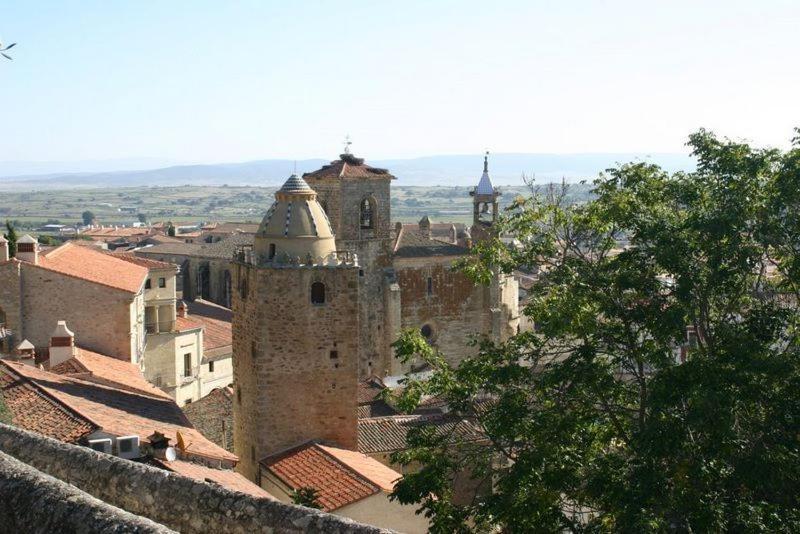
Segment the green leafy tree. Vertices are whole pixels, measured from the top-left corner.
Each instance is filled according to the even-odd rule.
[[[95,214],[91,211],[87,210],[82,213],[81,217],[82,217],[83,224],[87,226],[92,224],[95,219]]]
[[[17,243],[18,237],[15,228],[10,221],[6,221],[6,230],[5,237],[8,242],[9,253],[9,257],[15,257],[17,248]]]
[[[299,505],[317,509],[322,509],[322,505],[318,502],[318,492],[315,488],[309,487],[302,487],[292,492],[291,497],[293,503]]]
[[[137,216],[138,221],[141,223],[146,223],[147,221],[147,216],[143,213],[138,213]]]
[[[176,233],[176,229],[174,225],[170,222],[169,221],[167,228],[167,235],[170,237],[175,237]]]
[[[503,531],[512,532],[800,532],[800,245],[800,130],[789,152],[754,148],[700,131],[690,136],[690,145],[698,163],[696,172],[670,174],[649,163],[626,164],[607,171],[595,182],[595,199],[580,205],[566,203],[567,191],[554,188],[514,204],[501,221],[501,229],[518,237],[524,246],[510,249],[497,241],[481,243],[461,267],[476,281],[487,283],[495,272],[531,269],[539,274],[523,313],[537,322],[536,331],[519,333],[500,345],[479,339],[479,353],[454,368],[416,332],[405,332],[394,345],[400,358],[425,360],[435,372],[427,381],[409,380],[398,402],[411,410],[425,394],[446,399],[454,413],[470,419],[486,433],[490,446],[454,445],[422,427],[409,434],[409,449],[394,456],[402,465],[421,464],[421,469],[404,477],[392,496],[404,503],[419,503],[437,532]],[[454,502],[449,480],[464,470],[492,483],[492,493],[467,504]]]

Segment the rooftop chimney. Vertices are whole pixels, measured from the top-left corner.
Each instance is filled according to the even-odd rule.
[[[35,346],[26,339],[16,346],[15,353],[16,359],[22,363],[30,366],[35,367]]]
[[[0,262],[9,261],[9,251],[8,242],[0,232]]]
[[[70,359],[75,355],[74,334],[67,327],[65,321],[58,321],[57,326],[51,336],[49,350],[49,364],[50,368]]]
[[[431,225],[430,220],[426,214],[419,222],[419,230],[422,235],[428,239],[432,238],[431,237]]]
[[[19,260],[34,264],[38,264],[39,258],[39,245],[37,240],[29,235],[27,233],[17,241],[17,252],[16,256]]]
[[[184,300],[178,300],[177,305],[177,315],[180,317],[184,317],[184,318],[188,316],[188,308]]]

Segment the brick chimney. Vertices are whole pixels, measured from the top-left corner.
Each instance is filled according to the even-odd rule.
[[[6,238],[0,233],[0,262],[9,261],[9,251],[8,242]]]
[[[16,258],[22,261],[34,264],[38,264],[39,258],[39,245],[37,240],[29,235],[27,233],[17,241],[17,251]]]
[[[177,305],[176,311],[178,317],[184,317],[184,318],[188,316],[188,308],[185,301],[181,300],[178,300]]]
[[[419,222],[419,233],[428,239],[431,239],[431,225],[430,220],[426,214]]]
[[[62,320],[57,322],[57,327],[51,335],[49,347],[49,364],[50,368],[70,359],[75,355],[74,334],[67,327],[65,321]]]

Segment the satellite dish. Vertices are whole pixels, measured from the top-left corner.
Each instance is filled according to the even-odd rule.
[[[165,459],[168,461],[175,461],[177,458],[177,453],[175,448],[173,447],[167,447],[165,450]]]

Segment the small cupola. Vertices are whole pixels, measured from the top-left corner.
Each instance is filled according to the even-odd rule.
[[[29,340],[25,339],[19,343],[15,349],[15,359],[20,362],[30,366],[35,367],[35,347]]]
[[[335,260],[336,250],[334,235],[328,218],[318,201],[316,192],[310,187],[302,177],[293,174],[275,194],[275,200],[262,221],[255,238],[254,249],[259,262],[278,264],[321,264]]]
[[[59,320],[56,328],[51,335],[49,347],[49,367],[52,368],[57,365],[72,358],[75,354],[74,333],[67,328],[65,320]]]
[[[39,256],[39,245],[37,240],[28,234],[26,234],[17,241],[17,251],[16,256],[19,260],[34,264],[38,264]]]

